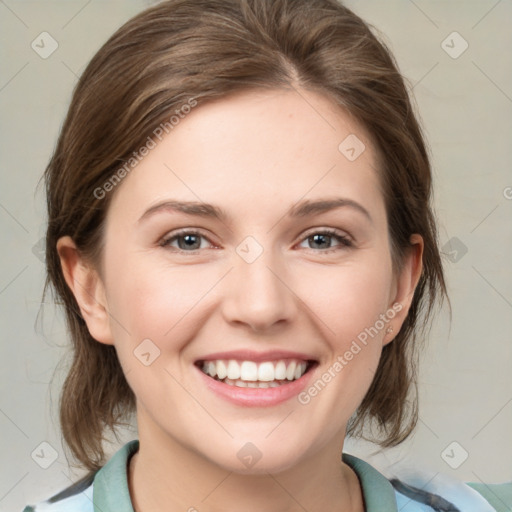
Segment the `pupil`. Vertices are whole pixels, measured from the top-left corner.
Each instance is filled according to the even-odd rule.
[[[179,244],[181,245],[180,249],[187,248],[192,248],[194,249],[199,247],[193,247],[195,243],[197,246],[197,242],[198,238],[196,235],[183,235],[180,240],[184,240],[186,242],[183,244]]]
[[[314,243],[318,243],[319,238],[320,240],[320,244],[322,243],[321,240],[322,240],[325,242],[326,239],[330,239],[330,237],[329,235],[317,234],[318,235],[313,235]]]

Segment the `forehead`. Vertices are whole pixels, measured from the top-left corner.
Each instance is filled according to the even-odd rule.
[[[156,144],[126,177],[116,191],[111,208],[130,204],[133,215],[142,215],[147,208],[167,198],[230,205],[237,211],[242,210],[274,213],[306,198],[340,195],[370,204],[372,208],[383,208],[377,171],[376,153],[365,129],[330,99],[320,94],[300,89],[278,90],[245,91],[200,105],[181,117],[179,121],[161,141],[155,140]]]

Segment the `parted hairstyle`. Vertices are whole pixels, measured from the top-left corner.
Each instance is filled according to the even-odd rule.
[[[169,118],[192,100],[198,107],[208,101],[248,89],[303,89],[319,93],[344,109],[366,129],[380,157],[378,173],[385,200],[394,270],[398,269],[410,243],[410,236],[416,232],[424,238],[423,269],[406,320],[394,340],[383,347],[379,365],[369,390],[349,422],[347,434],[368,438],[385,447],[397,445],[409,436],[418,420],[417,355],[438,302],[447,296],[434,214],[431,207],[432,179],[428,152],[404,81],[389,50],[364,20],[335,0],[167,0],[145,10],[120,27],[93,57],[77,83],[53,154],[44,174],[48,209],[45,294],[52,286],[56,297],[64,306],[72,344],[72,359],[58,403],[63,439],[80,465],[94,472],[105,463],[104,443],[108,429],[114,433],[135,412],[135,397],[125,378],[114,347],[92,339],[74,296],[65,281],[56,247],[59,237],[70,235],[82,256],[99,268],[104,241],[104,224],[110,201],[122,185],[112,187],[129,170],[127,163],[158,131],[158,127],[172,128]]]

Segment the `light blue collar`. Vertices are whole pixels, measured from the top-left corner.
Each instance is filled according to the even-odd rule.
[[[93,496],[94,512],[134,512],[129,492],[127,466],[129,459],[139,448],[139,440],[132,440],[115,453],[105,466],[98,471],[94,479]],[[394,490],[390,482],[380,473],[370,465],[357,457],[343,453],[342,460],[354,470],[358,477],[362,488],[366,512],[398,512]]]

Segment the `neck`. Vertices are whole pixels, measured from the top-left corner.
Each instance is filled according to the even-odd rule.
[[[303,457],[299,463],[282,471],[271,473],[266,471],[259,474],[242,474],[221,467],[192,449],[165,435],[139,428],[139,451],[131,457],[128,472],[128,481],[134,512],[165,512],[176,510],[195,512],[237,512],[241,510],[248,512],[296,512],[337,511],[364,512],[363,498],[357,476],[352,469],[341,461],[342,448],[337,440],[325,445],[313,455]]]

